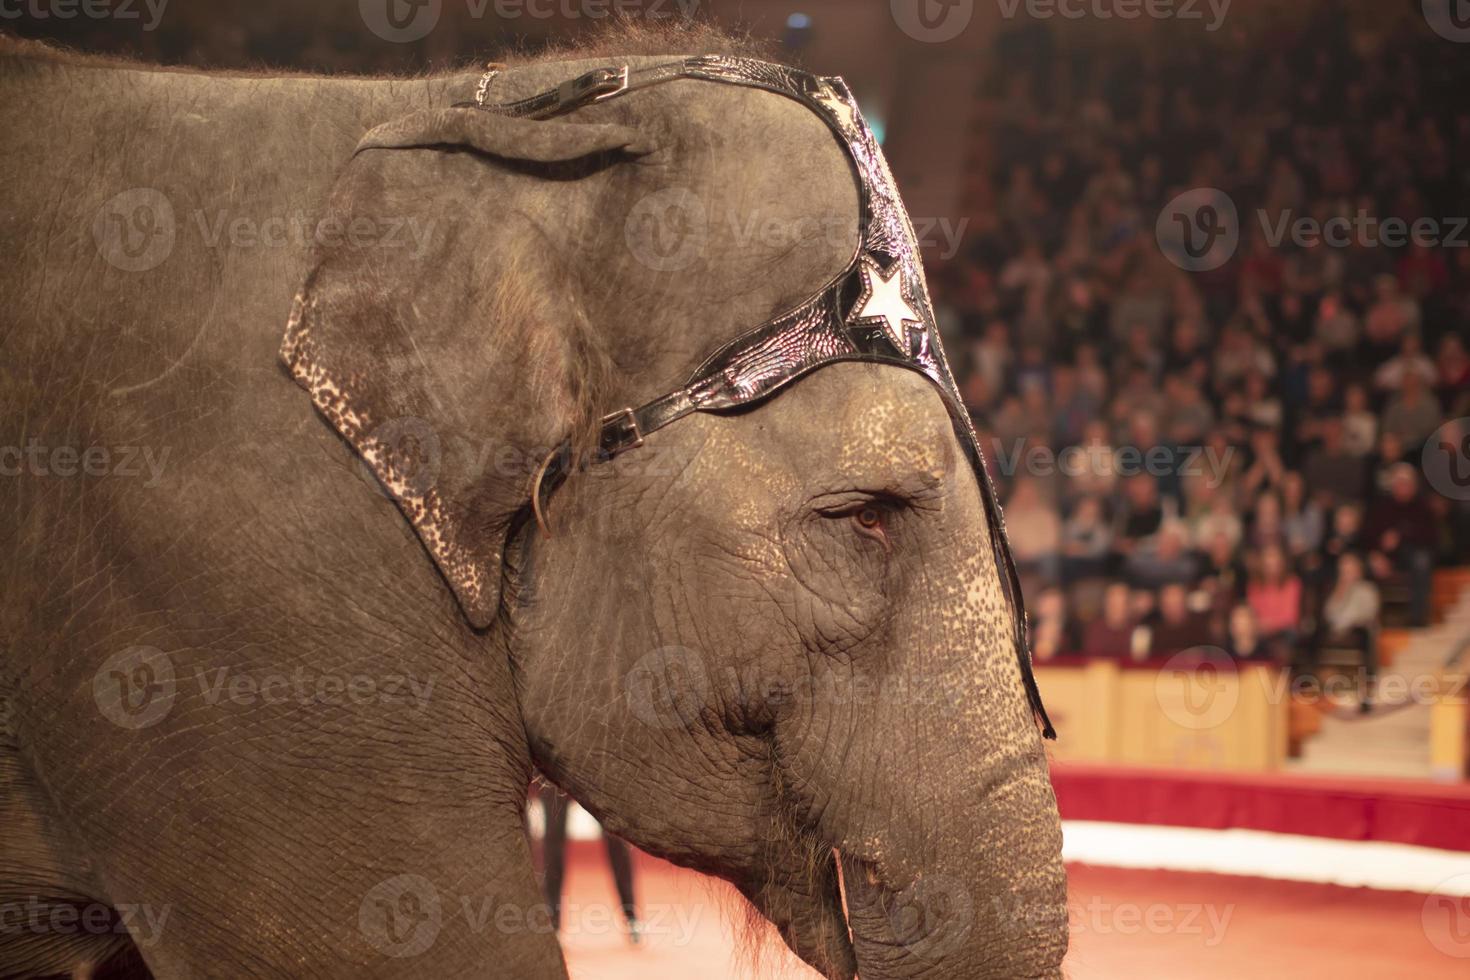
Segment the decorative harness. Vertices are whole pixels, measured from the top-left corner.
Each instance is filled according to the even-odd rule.
[[[678,79],[706,80],[766,89],[807,106],[826,122],[846,150],[860,189],[860,235],[848,267],[808,300],[741,335],[711,355],[682,387],[636,407],[625,408],[603,417],[598,462],[641,446],[650,434],[694,412],[724,412],[753,406],[818,368],[847,360],[891,364],[921,373],[937,387],[976,474],[990,526],[992,546],[1015,623],[1015,640],[1028,698],[1047,738],[1056,738],[1032,673],[1025,612],[1017,571],[1008,546],[1002,513],[972,422],[956,386],[941,345],[913,228],[881,151],[844,81],[751,59],[711,55],[683,58],[632,72],[626,66],[598,68],[533,97],[510,103],[486,104],[486,90],[498,67],[493,65],[478,88],[475,101],[458,104],[520,118],[546,119],[645,87]],[[543,496],[555,491],[569,466],[570,446],[564,444],[544,468],[531,493],[539,516]]]

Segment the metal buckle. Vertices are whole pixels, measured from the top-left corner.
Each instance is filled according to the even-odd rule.
[[[604,416],[601,421],[605,437],[610,426],[625,420],[625,426],[613,431],[618,434],[630,430],[633,436],[633,442],[624,445],[620,441],[609,450],[613,454],[629,449],[638,448],[644,444],[644,436],[633,408],[627,407]]]
[[[604,79],[603,85],[611,81],[613,88],[600,92],[593,97],[594,102],[606,100],[627,91],[629,83],[629,66],[625,64],[615,70],[611,77]]]
[[[628,67],[624,65],[617,68],[598,68],[563,83],[556,90],[555,112],[563,112],[615,96],[628,89]]]

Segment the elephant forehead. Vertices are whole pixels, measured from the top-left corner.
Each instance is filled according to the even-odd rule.
[[[860,480],[889,479],[905,483],[916,480],[928,486],[937,485],[953,475],[958,448],[947,412],[934,384],[917,373],[897,366],[842,362],[816,372],[776,400],[781,424],[774,428],[806,467],[826,467],[838,475]]]

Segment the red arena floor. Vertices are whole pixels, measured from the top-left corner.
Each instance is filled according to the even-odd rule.
[[[1298,978],[1302,980],[1373,980],[1410,975],[1417,980],[1463,980],[1470,972],[1470,898],[1456,902],[1409,893],[1213,875],[1072,866],[1070,871],[1073,938],[1066,973],[1071,980],[1136,980],[1140,977],[1167,977],[1171,980],[1236,980],[1244,976]],[[740,980],[815,977],[775,941],[738,953],[731,921],[741,921],[740,906],[729,887],[640,854],[637,858],[638,896],[648,934],[641,948],[628,946],[600,846],[573,846],[568,881],[566,922],[562,938],[574,980],[635,980],[697,977],[701,980]]]

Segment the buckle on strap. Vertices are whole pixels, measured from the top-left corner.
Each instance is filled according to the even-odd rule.
[[[612,456],[626,450],[641,447],[644,443],[644,434],[640,426],[637,414],[632,407],[625,407],[602,418],[601,448]]]
[[[629,70],[627,64],[614,68],[598,68],[561,84],[556,91],[554,112],[566,111],[588,103],[600,101],[616,96],[627,90],[629,81]]]

